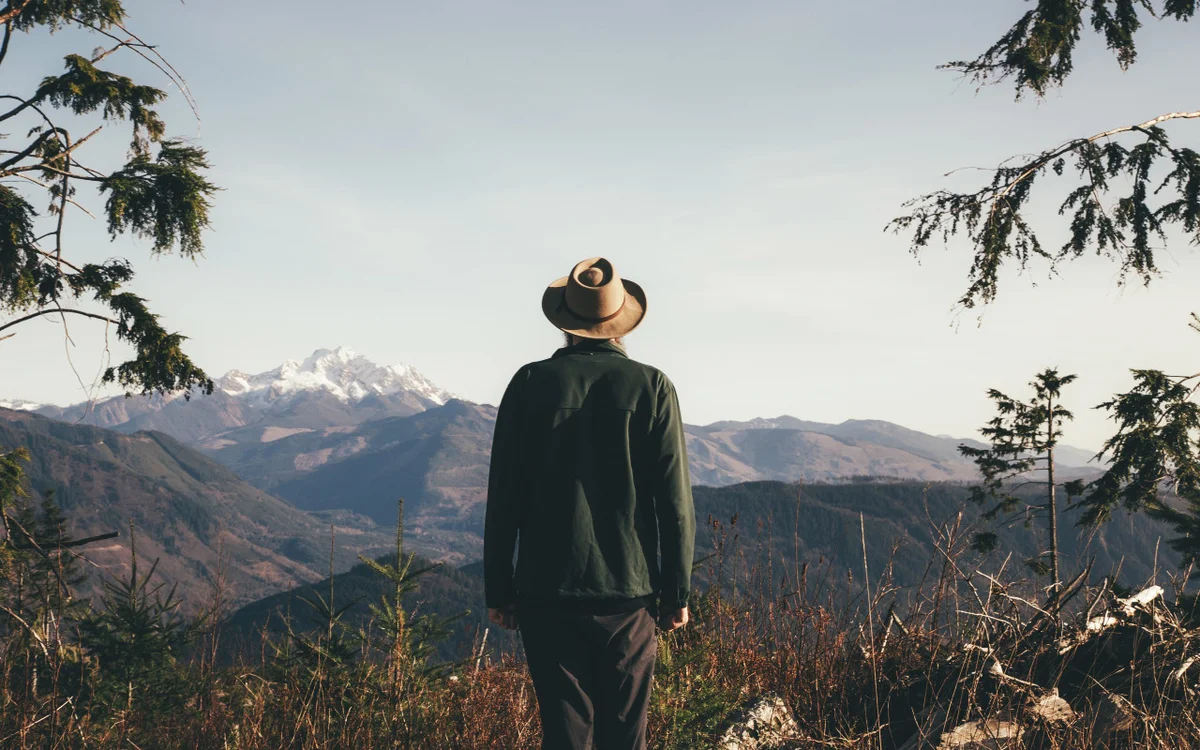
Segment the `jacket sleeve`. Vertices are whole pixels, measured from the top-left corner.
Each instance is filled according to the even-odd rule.
[[[656,453],[654,468],[654,500],[659,532],[661,559],[661,580],[660,605],[665,609],[686,607],[688,603],[695,537],[695,519],[684,431],[676,391],[668,380],[661,390],[651,436],[651,447]]]
[[[485,514],[484,549],[484,576],[486,607],[501,608],[515,603],[513,584],[513,559],[519,527],[521,493],[520,438],[520,395],[523,371],[516,374],[506,390],[498,410],[493,439]]]

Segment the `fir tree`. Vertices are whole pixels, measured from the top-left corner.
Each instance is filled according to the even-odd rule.
[[[1118,432],[1104,444],[1103,455],[1111,457],[1110,466],[1104,475],[1089,485],[1080,505],[1087,509],[1081,522],[1094,525],[1108,521],[1119,506],[1132,511],[1146,510],[1151,516],[1170,522],[1177,535],[1168,543],[1182,555],[1184,564],[1200,567],[1200,405],[1194,400],[1200,388],[1200,373],[1187,376],[1173,376],[1157,370],[1133,370],[1135,385],[1129,392],[1119,394],[1099,406],[1109,412],[1118,425]],[[1192,325],[1200,332],[1200,317]]]
[[[972,499],[980,503],[993,502],[983,517],[1006,525],[1022,518],[1028,524],[1040,515],[1046,522],[1046,543],[1042,554],[1026,562],[1037,572],[1051,575],[1051,592],[1057,591],[1061,583],[1058,537],[1059,506],[1056,477],[1054,455],[1064,422],[1073,419],[1073,415],[1061,405],[1061,389],[1075,380],[1076,375],[1060,375],[1056,369],[1047,368],[1030,383],[1034,396],[1026,401],[1013,398],[995,389],[989,391],[989,398],[995,403],[997,414],[980,432],[992,443],[986,449],[960,445],[959,452],[975,461],[984,479],[983,485],[972,488]],[[993,550],[997,544],[996,532],[988,531],[976,534],[974,547],[983,553]],[[1018,490],[1031,485],[1041,486],[1044,491],[1042,503],[1030,504]],[[1078,482],[1066,484],[1069,493],[1079,494]]]
[[[113,581],[105,581],[98,611],[83,621],[80,630],[80,646],[98,662],[97,677],[92,687],[97,707],[104,712],[128,712],[134,708],[152,713],[176,707],[185,691],[181,671],[175,667],[202,621],[184,621],[178,610],[181,603],[177,597],[175,587],[156,580],[157,560],[145,572],[141,572],[131,523],[131,568],[127,577]]]
[[[201,255],[215,185],[204,176],[208,165],[205,151],[180,139],[167,138],[166,125],[154,108],[167,96],[162,90],[100,67],[114,54],[138,55],[190,98],[186,84],[155,47],[142,41],[125,26],[127,13],[121,0],[9,0],[0,10],[4,31],[0,49],[0,67],[29,35],[70,30],[89,33],[106,43],[91,54],[67,54],[62,70],[46,76],[33,91],[11,91],[0,96],[10,106],[0,114],[6,148],[0,151],[0,306],[10,319],[0,322],[0,341],[17,334],[19,324],[48,315],[61,321],[66,334],[69,318],[88,318],[105,322],[134,352],[130,359],[105,369],[101,382],[117,382],[129,392],[212,390],[212,382],[181,349],[185,337],[164,327],[143,298],[127,289],[135,274],[128,259],[88,260],[66,238],[64,218],[69,211],[84,211],[76,199],[79,187],[94,189],[105,198],[104,219],[113,238],[125,233],[150,240],[153,254],[177,253],[188,259]],[[98,131],[123,123],[132,133],[123,167],[106,173],[82,161]]]

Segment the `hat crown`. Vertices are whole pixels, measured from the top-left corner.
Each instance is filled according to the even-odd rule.
[[[598,268],[593,267],[585,270],[579,274],[579,280],[586,286],[595,287],[602,286],[604,279],[604,275],[602,270]]]
[[[612,264],[606,259],[598,257],[586,260],[577,264],[568,278],[564,298],[565,305],[570,313],[584,321],[595,322],[606,320],[620,313],[625,303],[625,287]]]

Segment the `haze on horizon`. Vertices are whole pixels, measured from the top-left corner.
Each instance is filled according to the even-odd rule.
[[[1035,372],[1049,365],[1081,375],[1066,397],[1077,418],[1065,442],[1097,448],[1111,430],[1093,406],[1128,385],[1130,366],[1183,371],[1195,350],[1187,315],[1198,308],[1188,276],[1200,261],[1181,239],[1162,257],[1164,276],[1149,288],[1117,286],[1114,266],[1090,257],[1051,279],[1044,269],[1003,279],[999,301],[980,316],[953,311],[971,259],[963,244],[913,260],[904,239],[881,231],[906,199],[943,187],[978,183],[979,171],[943,175],[1181,108],[1198,93],[1187,59],[1192,29],[1178,23],[1146,29],[1137,65],[1123,74],[1098,39],[1087,38],[1069,86],[1046,100],[1015,102],[1008,86],[975,91],[935,65],[981,52],[1025,7],[1019,0],[982,4],[933,0],[836,4],[681,2],[584,4],[451,2],[422,6],[361,0],[340,4],[336,15],[314,2],[159,4],[133,0],[133,24],[183,72],[201,108],[199,125],[177,94],[162,108],[171,134],[193,136],[209,150],[218,194],[206,257],[196,265],[170,257],[147,262],[148,247],[127,237],[110,244],[102,224],[72,215],[71,239],[91,261],[118,254],[134,260],[141,292],[169,326],[190,336],[188,351],[214,377],[233,369],[256,373],[343,344],[381,364],[410,363],[441,387],[474,401],[495,403],[518,365],[547,355],[560,341],[539,313],[541,290],[580,258],[602,254],[649,292],[648,320],[628,341],[633,356],[661,367],[676,382],[689,424],[790,415],[809,420],[883,419],[929,433],[971,437],[990,414],[986,388],[1019,393]],[[82,401],[102,360],[103,326],[72,322],[71,372],[60,327],[48,318],[17,328],[0,356],[0,397],[64,404]],[[68,52],[89,51],[97,41],[65,32],[18,50],[8,62],[13,87],[32,86]],[[1045,194],[1044,217],[1054,224],[1060,191]],[[151,83],[155,78],[132,57],[120,63]]]

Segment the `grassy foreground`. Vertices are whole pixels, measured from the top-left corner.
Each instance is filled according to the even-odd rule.
[[[796,719],[784,748],[934,748],[963,732],[1011,737],[995,747],[1095,748],[1140,747],[1200,748],[1200,633],[1158,594],[1136,600],[1105,579],[1092,585],[1085,570],[1057,597],[1049,597],[1032,582],[1012,580],[1007,560],[974,561],[965,550],[966,530],[947,524],[937,529],[937,553],[920,585],[903,589],[892,586],[888,570],[836,570],[828,565],[778,570],[770,555],[735,547],[736,529],[710,518],[714,549],[701,566],[709,586],[695,606],[692,625],[661,638],[651,718],[653,748],[716,748],[734,710],[760,695],[780,696]],[[63,521],[48,509],[13,515],[0,560],[0,748],[323,749],[344,748],[533,748],[541,735],[532,685],[518,657],[489,655],[484,633],[456,664],[435,662],[434,647],[456,621],[413,615],[397,605],[422,574],[405,555],[372,565],[395,589],[373,606],[369,623],[347,625],[335,590],[306,600],[323,624],[300,632],[289,625],[262,640],[256,653],[231,666],[221,662],[223,597],[219,579],[203,616],[184,618],[175,595],[144,562],[126,581],[111,582],[98,602],[82,602],[71,595],[79,563],[71,549],[46,540],[63,537]],[[1049,697],[1062,698],[1067,711],[1049,719],[1034,708]]]

